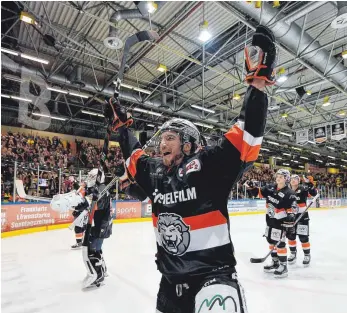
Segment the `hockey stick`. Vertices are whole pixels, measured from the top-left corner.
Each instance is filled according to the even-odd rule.
[[[23,182],[22,180],[17,180],[16,178],[15,183],[17,192],[20,198],[25,199],[31,200],[44,201],[48,202],[53,199],[51,198],[47,198],[34,196],[30,196],[26,194],[24,189]]]
[[[121,66],[119,70],[118,77],[116,81],[114,97],[118,99],[120,90],[121,84],[123,80],[124,73],[127,57],[132,47],[138,43],[146,41],[153,41],[158,39],[159,37],[157,33],[152,31],[141,31],[129,37],[126,41],[124,47],[122,59]],[[99,199],[95,194],[93,200],[90,206],[90,211],[86,230],[82,246],[83,252],[83,257],[88,273],[86,278],[84,281],[84,287],[88,287],[97,279],[97,274],[89,258],[88,253],[90,242],[91,231],[94,214],[97,209],[97,203]],[[108,146],[111,133],[112,129],[113,120],[114,116],[108,116],[108,124],[103,149],[100,160],[100,165],[98,171],[96,182],[96,189],[99,190],[102,175],[102,171],[106,168],[105,163],[108,151]],[[114,108],[111,106],[114,113]]]
[[[274,247],[267,253],[267,255],[262,258],[251,258],[250,261],[252,263],[263,263],[279,245],[286,236],[286,231],[284,231],[282,238],[278,241]],[[310,208],[314,201],[316,201],[319,196],[318,192],[317,194],[311,201],[304,211],[291,227],[295,227],[297,223],[301,220],[304,215],[308,210]]]

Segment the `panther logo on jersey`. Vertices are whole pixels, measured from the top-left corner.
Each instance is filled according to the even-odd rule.
[[[158,215],[157,227],[158,231],[163,248],[170,254],[180,256],[184,254],[187,250],[189,246],[190,242],[190,238],[189,227],[183,221],[182,217],[176,214],[172,213],[162,213]]]

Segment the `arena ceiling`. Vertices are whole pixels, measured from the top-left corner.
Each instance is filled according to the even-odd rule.
[[[21,85],[25,79],[33,81],[32,90],[39,86],[39,97],[45,100],[52,114],[63,117],[64,121],[53,120],[49,131],[103,138],[105,129],[103,117],[86,114],[81,111],[103,112],[105,96],[112,96],[123,49],[112,49],[104,43],[105,37],[115,37],[114,45],[140,30],[151,29],[158,31],[160,39],[153,44],[147,43],[136,46],[128,59],[124,83],[129,87],[123,87],[121,93],[122,102],[132,110],[136,118],[135,129],[153,131],[151,124],[158,127],[166,120],[175,116],[186,118],[201,125],[200,130],[213,141],[234,123],[239,113],[246,87],[243,81],[244,73],[244,47],[249,43],[255,28],[259,23],[269,26],[276,36],[279,55],[277,66],[289,79],[266,89],[271,103],[263,148],[262,155],[264,160],[270,155],[277,155],[279,163],[293,161],[305,155],[314,163],[316,159],[342,166],[347,158],[347,140],[331,141],[329,132],[328,142],[318,145],[308,142],[301,150],[293,150],[296,130],[309,129],[310,141],[313,141],[312,128],[344,120],[347,113],[347,60],[342,57],[347,48],[347,28],[333,28],[331,25],[347,2],[281,2],[279,7],[273,8],[273,2],[264,2],[260,9],[245,1],[225,2],[158,2],[158,9],[148,16],[137,2],[89,1],[22,1],[1,2],[2,24],[1,47],[48,60],[48,65],[2,52],[2,94],[21,96]],[[3,124],[18,125],[18,101],[2,97],[1,111]],[[206,19],[212,38],[203,45],[199,40],[199,26]],[[19,19],[22,11],[29,13],[36,23],[31,25]],[[47,87],[87,95],[87,98],[51,90],[47,91]],[[161,72],[157,70],[158,64],[166,65],[167,71]],[[198,106],[212,111],[203,111],[192,106]],[[30,111],[36,112],[35,106],[31,105]],[[322,154],[313,156],[310,151]],[[304,93],[299,96],[297,88]],[[282,152],[286,152],[292,156],[285,156]]]

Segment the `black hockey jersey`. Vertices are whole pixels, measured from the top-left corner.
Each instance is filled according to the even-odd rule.
[[[258,189],[259,191],[259,196],[266,199],[266,206],[267,210],[266,217],[267,226],[277,228],[281,228],[283,221],[287,216],[288,213],[297,213],[297,208],[298,210],[295,194],[295,192],[287,186],[281,189],[278,189],[276,184],[272,185],[268,185]]]
[[[168,168],[163,165],[161,158],[151,158],[142,150],[140,144],[128,128],[119,129],[120,138],[119,142],[125,159],[128,172],[143,189],[152,202],[153,222],[157,245],[157,263],[159,271],[174,280],[187,279],[187,276],[207,273],[216,270],[233,270],[236,263],[233,246],[230,236],[228,211],[227,206],[228,196],[233,185],[247,168],[257,159],[265,127],[268,101],[264,93],[253,87],[249,87],[247,91],[238,121],[223,137],[219,145],[209,149],[204,149],[197,153],[184,158],[181,164]]]
[[[317,195],[317,191],[314,187],[312,183],[307,183],[309,184],[305,184],[299,185],[297,189],[292,191],[296,192],[295,193],[296,200],[298,207],[298,212],[296,212],[300,214],[303,213],[305,211],[307,203],[307,199],[309,196],[313,196],[313,197]],[[308,214],[308,212],[305,213]]]

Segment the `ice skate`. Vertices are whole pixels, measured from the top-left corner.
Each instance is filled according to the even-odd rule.
[[[279,265],[279,261],[276,257],[276,259],[272,259],[271,263],[267,265],[264,266],[264,272],[268,273],[272,273],[273,272],[278,268],[280,264]]]
[[[71,249],[78,249],[82,247],[82,242],[79,242],[71,246]]]
[[[310,254],[306,254],[305,256],[304,254],[304,258],[303,263],[304,267],[308,267],[310,264],[311,257]]]
[[[296,253],[297,252],[291,252],[290,256],[288,258],[288,264],[292,265],[296,263],[296,258],[297,260]]]
[[[280,263],[279,267],[275,270],[274,275],[274,277],[279,278],[283,278],[288,276],[288,272],[287,265],[286,263]]]

